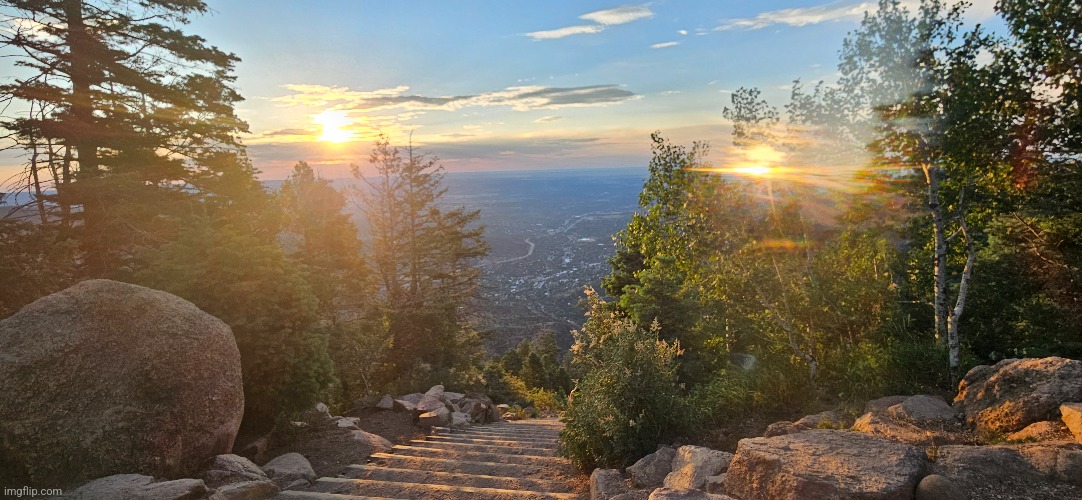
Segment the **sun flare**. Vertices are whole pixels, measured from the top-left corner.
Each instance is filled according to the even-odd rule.
[[[732,173],[756,176],[766,176],[772,173],[773,169],[769,167],[761,165],[755,165],[751,166],[739,167],[731,169]]]
[[[345,128],[354,122],[342,111],[332,110],[328,109],[313,117],[314,122],[322,126],[322,133],[317,139],[322,142],[340,143],[350,141],[353,136],[353,132]]]

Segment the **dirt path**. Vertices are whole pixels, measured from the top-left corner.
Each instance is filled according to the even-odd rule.
[[[434,428],[433,433],[404,445],[396,445],[392,453],[377,453],[370,456],[369,463],[349,466],[342,477],[321,477],[309,491],[287,491],[274,498],[280,500],[322,499],[354,500],[366,498],[494,500],[512,500],[552,499],[567,500],[588,498],[588,480],[565,459],[557,456],[558,436],[563,424],[551,419],[537,419],[517,422],[502,422],[458,430]]]

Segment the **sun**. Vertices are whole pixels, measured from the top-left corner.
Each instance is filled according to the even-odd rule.
[[[313,121],[322,126],[322,133],[317,139],[322,142],[340,143],[350,141],[353,136],[353,132],[344,128],[352,124],[352,120],[342,111],[328,109],[317,115],[313,116]]]
[[[731,169],[733,173],[757,176],[766,176],[772,173],[772,168],[761,165],[753,165],[751,166],[739,167]]]

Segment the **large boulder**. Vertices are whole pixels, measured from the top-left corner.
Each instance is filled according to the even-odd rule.
[[[207,497],[207,488],[203,480],[191,479],[183,479],[156,482],[153,477],[137,474],[120,474],[100,478],[87,483],[70,492],[63,495],[64,500],[96,500],[113,499],[136,500],[201,500]]]
[[[439,406],[436,410],[427,412],[418,416],[418,425],[423,427],[444,426],[449,424],[451,413],[445,406]]]
[[[724,489],[727,494],[744,500],[767,499],[839,498],[884,499],[910,499],[926,467],[923,451],[909,445],[861,433],[833,430],[810,430],[805,432],[769,438],[742,439],[724,478]]]
[[[955,405],[963,411],[967,421],[982,430],[1002,433],[1018,431],[1035,422],[1058,419],[1060,404],[1082,400],[1082,361],[1053,357],[1003,360],[993,366],[983,365],[975,367],[968,372],[959,385],[959,392],[954,401]]]
[[[1066,427],[1074,437],[1076,441],[1082,443],[1082,403],[1071,402],[1060,405],[1061,420]]]
[[[244,404],[239,351],[229,326],[177,296],[148,288],[106,280],[89,280],[30,304],[0,323],[0,440],[0,484],[24,484],[63,487],[112,474],[138,472],[166,479],[195,475],[210,457],[230,452],[242,417]]]
[[[672,462],[672,471],[664,479],[663,484],[666,488],[683,489],[698,489],[703,487],[707,477],[717,475],[726,470],[733,458],[733,454],[698,446],[689,445],[678,448]]]
[[[1005,441],[1010,442],[1030,442],[1053,441],[1071,441],[1075,439],[1063,422],[1053,421],[1043,421],[1034,423],[1019,431],[1009,434],[1005,437]]]
[[[673,461],[676,455],[676,450],[668,446],[662,446],[654,453],[645,456],[631,466],[627,467],[626,472],[630,475],[633,485],[637,488],[643,488],[660,486],[666,477],[672,470]]]
[[[867,413],[854,422],[851,430],[875,435],[914,445],[925,446],[949,444],[958,444],[966,442],[970,437],[963,433],[955,433],[944,430],[942,426],[930,425],[926,422],[924,426],[909,421],[893,419],[882,413]]]

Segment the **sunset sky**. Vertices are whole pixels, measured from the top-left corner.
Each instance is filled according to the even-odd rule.
[[[661,1],[627,4],[600,1],[508,2],[265,0],[254,2],[210,0],[211,15],[195,19],[188,30],[241,57],[236,82],[245,100],[237,109],[253,132],[245,138],[251,157],[266,179],[282,178],[296,160],[307,160],[328,178],[348,175],[348,163],[365,163],[376,132],[381,130],[399,144],[412,134],[414,144],[439,156],[449,171],[644,166],[649,159],[649,134],[656,129],[678,142],[708,140],[720,155],[728,143],[728,129],[720,114],[732,91],[742,86],[757,86],[779,107],[785,103],[794,78],[809,82],[833,78],[841,41],[874,2],[805,0],[721,1]],[[977,0],[970,16],[972,21],[985,21],[992,16],[992,0]],[[15,165],[18,159],[1,158],[0,165]]]

